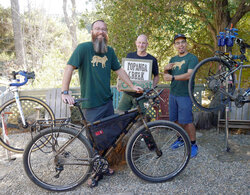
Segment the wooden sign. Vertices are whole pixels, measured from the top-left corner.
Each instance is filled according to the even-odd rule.
[[[128,75],[133,84],[134,85],[139,86],[143,88],[151,88],[153,87],[152,74],[152,60],[133,59],[131,58],[123,58],[122,61],[122,65],[124,69]],[[122,91],[132,91],[132,89],[126,84],[122,81],[123,80],[118,79],[118,89]]]

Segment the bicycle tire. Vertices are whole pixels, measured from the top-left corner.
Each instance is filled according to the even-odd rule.
[[[189,162],[191,149],[191,144],[188,136],[184,129],[172,122],[160,120],[148,123],[147,124],[149,129],[152,135],[159,150],[161,151],[162,155],[158,157],[154,150],[150,150],[147,145],[143,137],[143,133],[147,132],[146,128],[143,126],[133,133],[128,142],[126,149],[126,160],[128,165],[134,174],[140,178],[147,181],[155,183],[160,182],[164,182],[174,178],[176,176],[181,173]],[[174,150],[170,149],[171,144],[177,139],[177,136],[181,136],[184,141],[184,146]]]
[[[91,146],[86,138],[80,133],[77,138],[63,149],[63,150],[56,158],[54,154],[54,149],[58,151],[65,143],[77,135],[78,131],[74,129],[65,127],[53,127],[53,132],[51,128],[44,130],[39,134],[29,143],[25,149],[23,156],[23,161],[24,169],[27,175],[31,180],[33,182],[40,187],[52,191],[66,191],[71,190],[75,188],[85,182],[90,175],[92,168],[91,163],[87,161],[85,165],[80,164],[84,160],[79,160],[84,158],[89,161],[93,156],[93,151]],[[38,150],[34,150],[34,147],[37,148],[37,145],[42,146]],[[57,176],[60,171],[60,173],[57,178]]]
[[[27,127],[23,127],[21,119],[19,110],[16,103],[15,98],[11,99],[2,105],[0,109],[0,118],[5,112],[5,121],[3,125],[3,120],[0,121],[0,144],[5,148],[10,151],[18,153],[22,153],[27,142],[29,140],[38,132],[35,132],[35,128],[32,129],[32,127],[35,123],[37,119],[44,120],[44,123],[51,123],[55,118],[54,114],[50,107],[44,102],[38,98],[26,96],[19,97],[21,103],[24,115],[25,120],[27,124]],[[5,129],[9,139],[4,139],[3,129],[5,123]]]
[[[201,110],[210,112],[219,110],[223,108],[230,100],[230,96],[223,94],[220,90],[228,89],[228,94],[233,95],[235,88],[234,81],[234,77],[233,72],[229,77],[230,81],[226,85],[225,75],[230,69],[230,65],[218,57],[212,57],[206,59],[202,61],[196,66],[191,75],[188,86],[189,92],[190,97],[193,103]]]

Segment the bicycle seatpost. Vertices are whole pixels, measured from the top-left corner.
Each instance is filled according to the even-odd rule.
[[[80,105],[81,102],[89,100],[86,98],[78,98],[80,99],[75,99],[75,103],[73,105],[77,107],[80,113],[81,117],[82,121],[83,119],[84,125],[88,124],[86,122],[86,120],[84,116],[83,112]]]

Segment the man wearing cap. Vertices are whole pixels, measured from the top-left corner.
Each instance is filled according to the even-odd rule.
[[[187,43],[185,35],[181,34],[177,34],[174,38],[174,46],[178,53],[178,55],[171,58],[169,64],[166,65],[164,69],[164,75],[163,77],[165,81],[171,81],[171,86],[169,100],[169,116],[170,120],[180,125],[185,129],[188,134],[191,141],[191,158],[196,156],[198,153],[198,147],[196,143],[196,131],[195,127],[193,123],[192,106],[192,102],[189,96],[188,89],[188,82],[192,72],[194,68],[198,63],[198,58],[192,54],[187,51]],[[179,136],[176,141],[170,146],[174,150],[184,145],[183,141]]]

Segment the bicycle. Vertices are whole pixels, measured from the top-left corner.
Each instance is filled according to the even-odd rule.
[[[14,97],[3,104],[0,108],[0,119],[1,117],[0,126],[0,144],[6,149],[10,151],[18,153],[22,153],[26,144],[30,137],[32,137],[35,132],[34,128],[32,128],[35,123],[37,119],[43,119],[44,123],[55,120],[54,114],[50,107],[44,102],[38,98],[26,96],[19,96],[18,88],[26,84],[30,78],[34,80],[35,76],[34,72],[30,72],[20,71],[17,72],[13,71],[11,75],[12,77],[11,81],[2,81],[1,84],[5,84],[8,88],[0,94],[0,99],[6,96],[10,93],[12,93]],[[17,77],[18,75],[24,78],[24,80],[22,83]]]
[[[142,99],[147,99],[151,102],[156,101],[162,91],[158,92],[153,89],[147,89],[140,98],[136,98],[136,108],[130,110],[122,113],[113,115],[92,123],[88,123],[85,119],[80,107],[80,103],[85,100],[80,99],[76,100],[74,105],[78,108],[82,118],[82,127],[78,129],[72,128],[67,124],[49,128],[39,133],[26,147],[23,157],[23,161],[24,169],[28,177],[37,185],[45,189],[52,191],[64,191],[71,190],[82,184],[90,177],[93,179],[97,176],[107,172],[109,168],[107,158],[125,135],[137,121],[141,121],[143,125],[133,132],[127,143],[125,155],[127,163],[129,167],[135,175],[144,180],[151,182],[164,182],[173,178],[182,172],[186,166],[190,158],[191,144],[188,136],[184,129],[172,122],[161,120],[147,123],[144,118],[139,105],[138,101]],[[176,140],[176,136],[180,136],[184,141],[185,146],[173,151],[169,146]],[[108,131],[113,134],[107,136],[105,132]],[[103,151],[101,156],[95,151]],[[35,151],[34,148],[40,148]],[[90,138],[92,146],[89,141]]]
[[[189,95],[193,102],[199,109],[210,112],[213,111],[217,111],[223,108],[231,101],[235,102],[236,107],[241,108],[245,103],[249,103],[250,101],[248,97],[250,94],[250,88],[244,90],[240,88],[242,72],[242,68],[250,68],[250,65],[243,65],[243,62],[248,60],[245,55],[246,49],[250,47],[242,39],[234,37],[238,34],[234,32],[238,29],[227,29],[226,37],[221,31],[218,41],[218,46],[227,46],[231,48],[233,45],[233,41],[235,38],[235,42],[240,48],[241,55],[232,55],[229,51],[229,53],[217,51],[215,57],[211,57],[203,60],[195,67],[191,75],[189,82]],[[235,77],[234,73],[239,70],[240,72],[238,83],[238,90],[234,90],[236,89]],[[197,92],[199,87],[202,87],[203,89],[202,93]],[[239,59],[240,62],[235,60]]]

